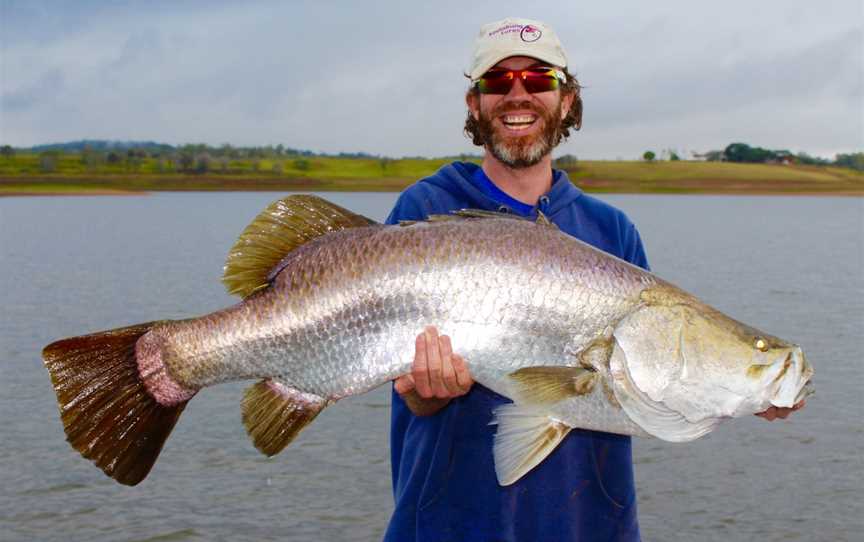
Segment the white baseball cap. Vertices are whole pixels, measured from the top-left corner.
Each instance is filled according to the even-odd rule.
[[[475,43],[469,75],[472,80],[476,80],[497,63],[506,58],[514,56],[524,56],[538,59],[564,69],[568,65],[565,52],[554,30],[543,22],[522,18],[508,18],[482,26]]]

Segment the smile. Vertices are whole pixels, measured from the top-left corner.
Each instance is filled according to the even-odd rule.
[[[521,114],[517,115],[505,115],[500,117],[501,122],[509,129],[518,131],[527,129],[537,121],[538,116],[533,114]]]

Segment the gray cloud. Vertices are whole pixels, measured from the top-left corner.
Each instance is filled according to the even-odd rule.
[[[445,155],[477,150],[462,134],[466,81],[461,77],[479,24],[517,13],[551,22],[568,48],[572,66],[586,85],[586,127],[559,150],[588,158],[636,157],[647,147],[716,148],[734,139],[769,147],[830,153],[862,147],[861,6],[854,0],[819,6],[803,0],[728,1],[723,9],[676,0],[654,5],[622,1],[593,5],[563,1],[530,10],[513,0],[492,3],[316,2],[116,2],[89,0],[74,3],[3,0],[2,58],[3,140],[16,145],[82,138],[154,139],[174,143],[191,142],[285,145],[324,151],[359,151],[395,155]]]
[[[682,118],[695,113],[718,111],[727,112],[765,102],[803,103],[826,93],[840,97],[851,107],[864,100],[860,77],[862,62],[861,45],[863,33],[858,28],[801,49],[745,57],[729,62],[716,62],[708,56],[683,64],[661,62],[637,73],[611,74],[610,87],[586,90],[593,98],[604,128],[634,122]]]
[[[21,88],[8,91],[4,90],[0,96],[0,107],[7,112],[22,112],[33,109],[51,102],[64,91],[64,76],[61,70],[57,68],[53,68],[41,74],[29,84]]]

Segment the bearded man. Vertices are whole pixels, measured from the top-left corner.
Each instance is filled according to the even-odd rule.
[[[448,337],[429,326],[416,338],[413,371],[395,381],[392,405],[391,456],[395,509],[385,537],[386,541],[557,541],[561,540],[626,541],[639,540],[630,437],[573,429],[545,460],[512,485],[499,486],[493,463],[494,425],[490,425],[493,410],[508,400],[473,381],[466,363]],[[469,74],[471,85],[466,96],[468,114],[464,131],[485,151],[481,165],[456,161],[405,190],[387,220],[391,224],[467,208],[495,211],[536,219],[541,213],[562,231],[639,267],[649,268],[639,234],[629,219],[620,211],[574,187],[564,171],[552,169],[551,151],[571,130],[581,128],[582,104],[578,82],[568,71],[567,57],[554,31],[542,22],[512,18],[484,25],[476,41]],[[773,421],[803,407],[803,402],[792,408],[772,408],[758,415]]]
[[[492,541],[639,540],[630,437],[574,429],[547,458],[513,485],[501,487],[496,478],[492,454],[495,426],[491,425],[493,409],[509,400],[480,385],[475,385],[456,345],[430,325],[417,337],[413,372],[395,381],[392,407],[391,456],[395,509],[384,540],[391,541]],[[467,208],[504,212],[534,219],[541,213],[565,232],[636,265],[647,268],[646,257],[636,228],[621,211],[576,189],[564,171],[552,169],[551,150],[574,129],[581,127],[582,104],[578,82],[569,72],[565,52],[555,32],[542,22],[512,18],[484,25],[476,41],[470,71],[471,86],[466,95],[468,110],[465,131],[485,151],[481,165],[456,161],[408,188],[400,197],[387,222],[391,224]]]

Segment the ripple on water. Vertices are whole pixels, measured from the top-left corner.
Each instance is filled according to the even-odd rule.
[[[65,483],[46,487],[34,488],[18,492],[17,495],[22,496],[35,496],[58,493],[90,488],[89,485],[77,483]]]
[[[135,539],[130,542],[167,542],[200,539],[201,535],[194,529],[182,529],[145,538]]]

